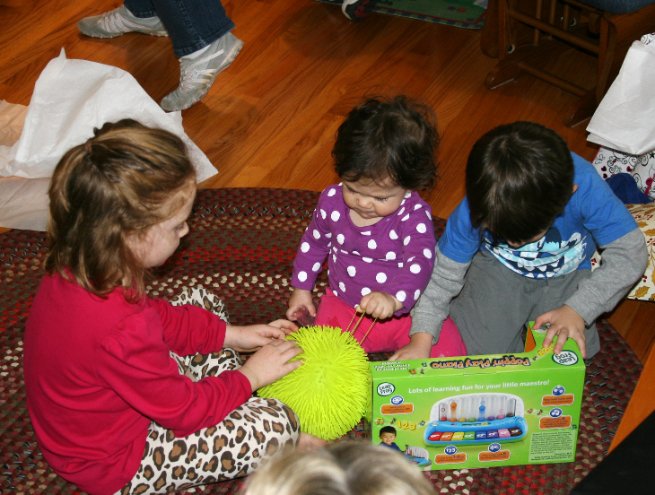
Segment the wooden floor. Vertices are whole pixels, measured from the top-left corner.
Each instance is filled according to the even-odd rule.
[[[427,197],[437,215],[446,217],[464,195],[463,174],[466,157],[473,142],[483,133],[496,125],[517,120],[535,120],[560,132],[573,150],[590,159],[595,155],[595,147],[587,144],[584,125],[571,129],[564,126],[564,117],[577,99],[529,76],[490,92],[482,83],[496,61],[484,55],[480,48],[481,32],[390,16],[375,15],[360,23],[349,22],[337,7],[310,0],[224,0],[224,6],[236,25],[234,33],[246,43],[236,61],[220,75],[205,100],[183,113],[184,128],[221,172],[206,182],[203,187],[245,187],[249,186],[299,188],[318,191],[335,179],[330,153],[336,128],[348,110],[366,95],[390,95],[402,93],[429,103],[437,113],[442,141],[440,149],[440,181]],[[47,62],[65,48],[68,58],[79,58],[114,65],[130,72],[157,102],[178,84],[178,66],[168,39],[132,34],[109,40],[90,39],[80,35],[74,23],[83,16],[100,13],[121,3],[114,0],[0,0],[0,4],[15,5],[0,7],[0,98],[12,103],[29,104],[35,81]]]
[[[236,25],[234,33],[246,43],[236,61],[220,76],[204,100],[182,114],[186,131],[220,171],[202,187],[276,187],[319,191],[334,180],[330,153],[336,128],[350,108],[365,96],[403,94],[425,101],[436,110],[442,142],[439,152],[441,176],[435,188],[426,196],[437,216],[446,217],[464,196],[464,166],[470,147],[481,134],[500,124],[520,120],[533,120],[557,130],[573,151],[591,160],[597,149],[586,141],[585,124],[568,129],[563,122],[577,101],[575,97],[527,75],[492,92],[485,88],[484,79],[496,62],[481,51],[482,32],[377,14],[358,24],[347,21],[337,7],[310,0],[225,0],[223,4]],[[156,101],[177,86],[179,68],[168,39],[132,34],[109,40],[90,39],[79,35],[75,23],[79,18],[107,10],[120,4],[117,0],[0,0],[0,99],[28,106],[36,79],[48,61],[65,49],[68,58],[79,58],[114,65],[130,72]],[[654,304],[625,301],[610,320],[645,361],[653,336],[643,334],[644,325],[652,325]],[[563,58],[561,68],[582,78],[593,69],[587,59]]]

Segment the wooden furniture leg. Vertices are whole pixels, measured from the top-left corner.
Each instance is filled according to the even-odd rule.
[[[497,37],[497,45],[483,48],[483,52],[492,55],[497,54],[498,64],[487,76],[485,83],[489,89],[494,89],[516,79],[523,71],[579,97],[580,101],[564,121],[571,127],[583,122],[591,117],[616,75],[631,44],[645,34],[655,31],[655,3],[643,7],[638,11],[626,14],[613,14],[600,10],[585,2],[573,0],[493,0],[489,3],[492,10],[487,22],[495,22],[495,29],[487,28],[483,43],[494,33]],[[558,74],[548,69],[548,62],[557,62],[564,51],[572,46],[582,54],[591,54],[596,58],[593,87],[582,87],[564,74]],[[524,35],[531,32],[531,41]]]

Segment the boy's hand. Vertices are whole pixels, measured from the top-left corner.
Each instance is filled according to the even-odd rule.
[[[224,347],[230,347],[241,352],[251,352],[275,340],[279,340],[284,339],[285,335],[290,332],[289,327],[282,328],[276,323],[287,321],[285,320],[277,320],[270,325],[262,324],[243,326],[227,325],[224,343]],[[291,322],[287,322],[287,324],[294,326]]]
[[[306,290],[294,288],[288,304],[288,309],[285,316],[290,320],[299,322],[302,326],[308,324],[316,315],[316,309],[314,305],[311,292]]]
[[[248,379],[251,385],[252,392],[275,381],[301,366],[302,361],[298,360],[291,362],[289,361],[302,351],[295,342],[284,340],[276,340],[271,343],[264,346],[254,354],[250,356],[244,365],[239,369]]]
[[[388,359],[392,361],[412,359],[425,359],[429,357],[432,345],[432,335],[427,333],[420,332],[413,334],[410,338],[410,343],[397,351]]]
[[[577,312],[567,305],[564,305],[559,308],[540,315],[535,321],[535,328],[548,328],[544,341],[543,346],[547,348],[556,337],[557,341],[554,348],[554,353],[559,354],[562,350],[564,344],[568,338],[574,339],[580,349],[583,359],[586,358],[585,333],[585,323],[583,319]]]
[[[383,320],[391,317],[398,310],[402,307],[402,303],[389,294],[382,292],[372,292],[361,298],[359,305],[359,309],[372,317]]]

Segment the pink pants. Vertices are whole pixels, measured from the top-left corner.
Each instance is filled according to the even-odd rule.
[[[316,325],[337,327],[345,331],[351,331],[357,325],[354,336],[367,353],[378,352],[394,352],[410,343],[409,333],[411,326],[411,316],[395,317],[382,321],[376,321],[366,316],[357,324],[362,314],[355,314],[355,310],[334,294],[330,289],[321,298],[315,322]],[[462,356],[467,354],[465,345],[454,322],[451,318],[447,318],[443,324],[438,342],[432,346],[430,357]]]

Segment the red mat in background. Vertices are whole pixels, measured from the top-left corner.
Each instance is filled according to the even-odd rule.
[[[226,303],[231,322],[241,324],[269,321],[283,316],[289,294],[288,278],[298,241],[308,222],[318,196],[315,192],[291,190],[243,188],[245,189],[200,190],[190,222],[191,231],[174,257],[157,274],[149,289],[152,294],[167,297],[175,295],[186,285],[203,285],[220,295]],[[571,463],[426,472],[438,493],[480,495],[495,494],[566,495],[605,455],[641,369],[641,364],[624,340],[605,320],[599,326],[603,350],[594,358],[587,371],[576,461]],[[25,395],[22,377],[22,337],[25,321],[32,297],[42,274],[45,236],[41,233],[14,230],[0,235],[0,432],[0,493],[69,494],[81,493],[76,487],[63,481],[49,469],[37,447],[25,407]],[[194,494],[235,494],[242,485],[241,481],[221,483],[197,489]],[[367,436],[366,425],[361,424],[348,436],[361,438]],[[434,221],[438,235],[443,231],[444,221],[439,219]]]

